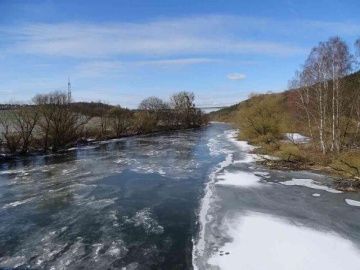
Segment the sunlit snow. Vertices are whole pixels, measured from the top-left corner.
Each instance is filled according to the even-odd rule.
[[[226,185],[242,187],[252,187],[257,186],[261,183],[259,183],[260,178],[252,173],[242,172],[243,171],[238,171],[234,173],[228,172],[226,172],[218,176],[219,181],[215,183],[217,184],[215,185]]]
[[[353,200],[349,199],[345,199],[346,203],[352,206],[356,206],[360,207],[360,201]]]
[[[228,224],[228,235],[234,239],[219,249],[224,253],[215,253],[208,263],[213,267],[218,267],[223,270],[251,269],[284,270],[303,270],[316,269],[337,270],[341,269],[354,270],[359,269],[360,261],[360,251],[348,240],[342,238],[338,235],[330,232],[322,232],[313,230],[309,228],[295,226],[270,216],[255,214],[251,214],[243,217],[239,217]]]

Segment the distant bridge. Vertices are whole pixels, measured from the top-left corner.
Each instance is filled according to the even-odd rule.
[[[211,105],[197,106],[196,108],[202,109],[205,110],[217,110],[225,108],[231,106],[236,105],[234,104],[230,104],[228,105]]]

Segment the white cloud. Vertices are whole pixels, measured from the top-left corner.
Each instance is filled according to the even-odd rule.
[[[282,42],[277,42],[272,39],[264,39],[252,38],[251,31],[266,29],[268,23],[265,19],[228,16],[201,16],[176,19],[166,19],[143,23],[116,23],[112,24],[70,23],[48,24],[44,23],[24,25],[20,27],[0,29],[0,34],[6,38],[11,49],[19,53],[29,53],[43,55],[68,56],[80,58],[108,57],[120,55],[172,55],[211,54],[258,54],[287,56],[306,52],[303,48]]]
[[[230,73],[232,74],[228,74],[227,77],[230,80],[243,80],[247,77],[246,76],[245,74],[237,73]]]
[[[308,53],[309,48],[300,47],[292,44],[302,44],[304,40],[313,43],[314,39],[320,42],[319,38],[327,38],[332,35],[356,36],[360,35],[360,24],[355,22],[329,22],[310,20],[294,20],[284,21],[254,17],[208,15],[180,18],[155,20],[138,23],[127,23],[123,22],[100,24],[73,22],[53,24],[41,23],[31,23],[26,25],[9,27],[0,27],[0,36],[6,45],[2,49],[7,52],[30,53],[39,55],[66,56],[81,58],[96,58],[126,55],[149,55],[153,56],[164,55],[179,55],[238,54],[255,54],[285,56]]]

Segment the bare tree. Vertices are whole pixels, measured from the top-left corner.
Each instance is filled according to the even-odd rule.
[[[131,124],[131,113],[129,110],[121,108],[120,106],[119,106],[111,108],[108,113],[109,119],[109,123],[113,131],[117,137],[120,137],[121,135],[126,134]]]
[[[1,135],[3,136],[7,149],[12,153],[16,152],[20,147],[21,137],[19,133],[15,130],[13,121],[12,114],[10,111],[4,110],[1,115],[0,118]]]
[[[195,97],[193,93],[191,92],[182,91],[171,96],[170,103],[170,104],[173,110],[174,109],[178,124],[182,125],[185,127],[189,127],[196,124],[194,122],[195,116],[195,106],[194,101]]]
[[[45,95],[37,95],[34,100],[40,112],[40,117],[39,126],[44,137],[44,150],[46,150],[50,147],[52,147],[52,151],[55,152],[62,148],[66,148],[70,144],[75,142],[81,137],[81,133],[85,125],[91,118],[91,116],[86,116],[78,112],[73,111],[70,103],[68,100],[68,95],[64,92],[60,92],[56,91]]]
[[[322,42],[312,50],[304,65],[301,73],[296,75],[296,80],[298,91],[298,107],[306,117],[310,133],[313,134],[312,127],[316,125],[316,131],[321,149],[324,154],[328,151],[335,151],[339,152],[345,145],[351,123],[351,114],[353,114],[357,92],[352,91],[348,91],[346,82],[342,79],[352,71],[353,63],[353,57],[350,53],[348,47],[345,42],[338,37],[333,37],[326,42]]]
[[[345,102],[346,95],[343,94],[345,90],[342,84],[341,78],[349,74],[352,70],[352,57],[349,51],[348,47],[345,42],[338,37],[333,37],[325,44],[327,45],[326,56],[328,71],[328,76],[332,83],[332,103],[331,107],[332,115],[332,126],[331,124],[332,137],[331,150],[341,151],[342,143],[342,133],[341,124],[342,116],[347,112],[345,111],[350,108],[343,105],[350,103]]]
[[[22,143],[21,150],[21,154],[26,154],[28,151],[34,137],[34,130],[37,124],[39,117],[39,112],[32,106],[23,106],[13,112],[14,118],[13,116],[15,130],[17,131],[21,138]]]
[[[146,111],[149,114],[154,114],[157,116],[161,111],[165,109],[166,105],[164,101],[159,98],[153,96],[143,100],[140,104],[138,108],[140,110]]]
[[[106,138],[108,132],[109,122],[109,110],[108,105],[104,104],[107,106],[102,106],[104,105],[103,103],[99,103],[97,107],[95,109],[92,115],[99,118],[100,132],[100,137],[102,138]]]
[[[360,57],[360,38],[356,40],[355,45],[356,53],[357,57]]]

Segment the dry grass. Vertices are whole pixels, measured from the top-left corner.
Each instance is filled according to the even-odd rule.
[[[269,162],[265,161],[265,164],[275,168],[277,167],[285,169],[287,168],[292,169],[306,169],[319,171],[329,173],[334,176],[353,180],[360,181],[360,151],[346,151],[339,153],[328,153],[324,155],[323,153],[316,149],[310,144],[297,144],[283,141],[267,144],[260,141],[252,141],[251,143],[261,147],[255,149],[255,153],[273,156],[279,158],[279,161],[273,161]]]

